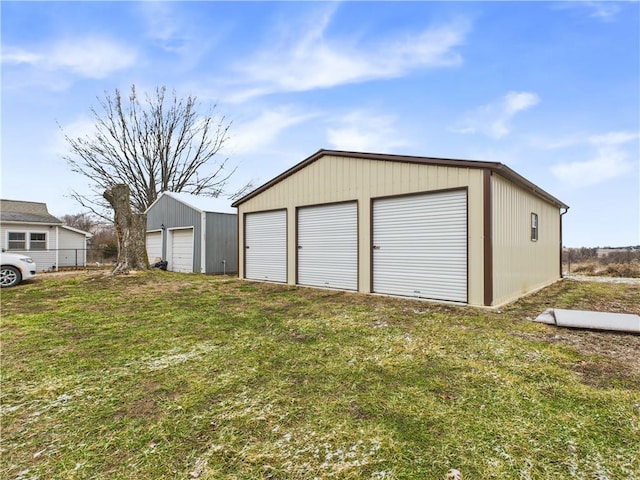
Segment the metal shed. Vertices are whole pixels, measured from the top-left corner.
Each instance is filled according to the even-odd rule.
[[[237,255],[237,216],[227,200],[181,193],[163,192],[146,211],[147,219],[147,253],[151,264],[161,259],[168,262],[168,270],[189,273],[195,272],[214,274],[238,272]]]
[[[496,162],[489,162],[326,150],[321,150],[235,202],[239,217],[239,273],[241,278],[429,299],[481,306],[494,306],[507,302],[561,279],[562,216],[569,207],[504,165]]]

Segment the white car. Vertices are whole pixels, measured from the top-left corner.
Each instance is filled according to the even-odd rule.
[[[36,265],[31,258],[23,254],[4,252],[0,254],[1,263],[0,278],[0,287],[4,288],[14,286],[25,280],[34,278],[36,274]]]

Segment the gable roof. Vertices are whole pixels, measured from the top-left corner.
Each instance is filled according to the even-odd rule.
[[[566,204],[532,183],[505,165],[498,162],[494,162],[426,157],[403,155],[356,152],[322,149],[234,202],[231,206],[235,208],[252,198],[324,156],[332,156],[346,158],[351,158],[384,161],[410,163],[480,169],[488,169],[500,175],[533,194],[560,208],[569,208]]]
[[[68,225],[62,225],[61,228],[79,234],[83,235],[87,238],[90,238],[94,235],[90,233],[70,226]]]
[[[234,214],[237,212],[231,206],[229,199],[223,198],[216,198],[197,195],[180,192],[168,192],[166,191],[159,194],[157,198],[147,209],[145,213],[149,211],[163,196],[167,196],[176,200],[200,212],[219,213],[230,213]]]
[[[7,222],[37,223],[44,224],[62,225],[63,222],[48,212],[47,207],[45,203],[14,200],[0,199],[0,222]]]

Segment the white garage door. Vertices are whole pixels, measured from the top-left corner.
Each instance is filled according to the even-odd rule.
[[[169,259],[168,270],[176,272],[193,273],[193,253],[194,249],[193,228],[183,229],[170,230],[169,234],[167,250],[167,256]]]
[[[146,235],[146,246],[148,258],[149,262],[152,264],[156,262],[156,259],[162,259],[162,232],[148,232]]]
[[[317,286],[353,290],[357,290],[358,270],[357,202],[344,203],[300,208],[298,212],[297,222],[298,234],[297,256],[298,274],[297,283],[304,285]]]
[[[373,292],[461,302],[467,303],[467,199],[465,190],[451,191],[374,200],[373,206]]]
[[[245,277],[248,279],[287,282],[287,233],[286,210],[278,210],[276,211],[250,213],[245,216],[245,244],[244,249]]]

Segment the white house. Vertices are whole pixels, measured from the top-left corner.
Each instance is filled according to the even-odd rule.
[[[61,267],[80,266],[86,266],[87,239],[91,237],[90,233],[64,225],[62,221],[49,213],[45,203],[1,199],[0,204],[0,240],[2,249],[9,252],[23,253],[33,258],[39,270],[55,270]]]

